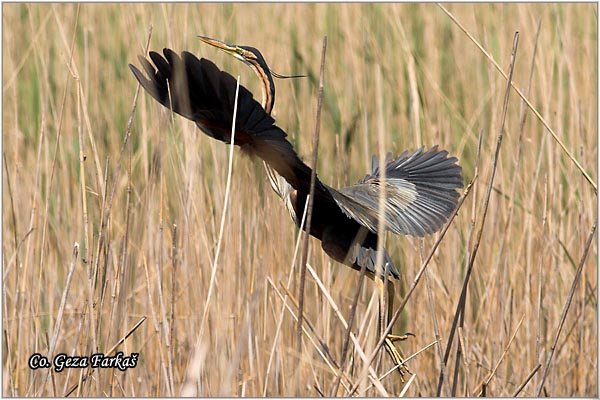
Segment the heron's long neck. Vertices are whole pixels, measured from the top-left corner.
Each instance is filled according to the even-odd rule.
[[[265,111],[270,115],[272,111],[274,105],[275,97],[275,89],[274,82],[272,76],[269,71],[262,68],[254,64],[251,64],[251,67],[257,75],[262,84],[261,88],[262,92],[262,106]]]

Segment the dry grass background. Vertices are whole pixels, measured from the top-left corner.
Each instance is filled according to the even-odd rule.
[[[393,330],[417,335],[399,346],[406,357],[436,341],[436,328],[441,340],[407,362],[414,379],[404,386],[395,372],[380,380],[389,395],[435,396],[443,351],[446,346],[466,268],[472,224],[482,224],[481,206],[489,181],[506,82],[467,36],[435,4],[3,4],[3,394],[7,396],[62,395],[80,381],[72,396],[177,396],[190,389],[204,396],[315,396],[330,393],[336,372],[317,344],[320,339],[339,362],[345,329],[315,279],[307,275],[305,316],[313,328],[303,337],[302,354],[296,352],[294,305],[285,310],[280,296],[291,275],[291,295],[297,298],[298,269],[291,270],[297,231],[267,183],[261,165],[235,152],[233,181],[216,276],[204,332],[200,334],[223,208],[229,148],[201,134],[191,123],[170,114],[141,92],[120,168],[118,164],[137,83],[126,65],[143,53],[149,26],[154,26],[149,49],[185,49],[212,60],[258,94],[257,80],[246,66],[194,39],[199,34],[260,48],[273,70],[281,74],[310,74],[310,79],[278,80],[275,116],[306,161],[311,153],[322,37],[329,37],[318,169],[321,179],[337,188],[363,178],[377,149],[378,129],[384,129],[385,145],[396,155],[405,149],[438,144],[460,159],[466,184],[474,175],[479,131],[483,136],[479,177]],[[463,324],[458,333],[462,347],[456,366],[456,336],[448,366],[449,384],[442,387],[442,395],[478,395],[486,382],[486,395],[511,396],[538,364],[542,364],[520,394],[535,396],[597,211],[594,190],[513,90],[487,218],[469,286]],[[597,177],[597,6],[593,4],[452,4],[447,7],[507,71],[515,30],[521,34],[513,79],[595,181]],[[597,396],[597,245],[594,239],[556,347],[542,394],[553,396]],[[117,370],[70,370],[48,376],[48,370],[30,370],[27,364],[31,353],[87,355],[112,349],[140,353],[138,366],[125,372]],[[312,239],[308,261],[347,320],[359,274],[331,261]],[[387,235],[387,247],[403,276],[396,285],[398,305],[438,235],[421,239]],[[377,287],[367,280],[360,295],[353,332],[368,355],[376,343]],[[363,363],[352,347],[350,367],[345,370],[339,395],[358,384],[358,395],[380,395],[363,373]],[[393,365],[385,355],[375,366],[380,376]],[[118,343],[145,315],[147,319],[122,343]],[[531,81],[529,77],[539,22],[540,28]]]

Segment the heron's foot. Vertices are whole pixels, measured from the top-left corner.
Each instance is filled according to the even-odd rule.
[[[395,341],[404,340],[408,339],[409,336],[415,336],[412,334],[407,334],[399,336],[390,334],[386,337],[385,342],[385,346],[386,351],[390,356],[395,365],[395,368],[398,372],[400,374],[401,382],[405,383],[404,377],[406,373],[411,373],[409,369],[406,366],[404,359],[394,344]]]
[[[387,339],[388,339],[393,343],[397,341],[402,341],[406,340],[410,337],[416,337],[415,334],[408,332],[406,334],[400,335],[388,334]]]

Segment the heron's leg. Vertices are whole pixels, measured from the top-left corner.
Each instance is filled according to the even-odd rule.
[[[387,305],[387,318],[386,325],[388,325],[389,324],[391,320],[393,315],[395,287],[393,281],[388,278],[387,283],[387,298],[388,296]]]
[[[410,335],[414,336],[413,334],[395,335],[390,333],[387,336],[384,343],[386,351],[390,356],[396,366],[401,378],[402,382],[404,382],[404,373],[407,372],[411,373],[405,365],[404,360],[394,343],[399,340],[406,340]],[[395,292],[394,283],[392,280],[387,280],[387,312],[386,327],[390,323],[393,315],[394,307],[394,296]]]
[[[390,322],[393,315],[394,295],[395,290],[394,286],[394,282],[388,278],[379,277],[373,280],[380,286],[380,290],[378,324],[378,328],[377,333],[379,337],[382,333],[387,327]],[[383,291],[387,289],[387,293],[384,296]],[[382,287],[386,285],[385,289]]]

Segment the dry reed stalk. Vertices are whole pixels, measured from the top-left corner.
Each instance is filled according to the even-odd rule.
[[[42,35],[50,18],[53,14],[51,13],[47,13],[43,21],[39,25],[35,33],[26,50],[21,54],[23,54],[20,60],[16,66],[12,75],[6,82],[3,86],[3,90],[6,90],[12,86],[16,80],[17,77],[27,62],[31,60],[31,54],[38,41]]]
[[[161,368],[166,372],[166,379],[165,386],[167,395],[173,396],[173,387],[171,383],[168,359],[170,353],[169,348],[169,339],[165,336],[165,332],[169,331],[169,321],[166,320],[166,314],[163,287],[163,260],[164,238],[164,198],[165,194],[164,159],[164,152],[158,151],[156,159],[158,166],[158,175],[159,185],[158,190],[159,194],[158,205],[158,260],[154,263],[157,282],[158,302],[160,317],[158,320],[159,331],[158,335],[159,339],[159,343],[165,343],[166,362]],[[172,101],[170,85],[171,82],[167,82],[168,88],[168,94],[170,105],[172,105]],[[170,122],[170,127],[174,126],[174,112],[169,112]],[[158,136],[161,145],[164,140],[164,135],[161,129]],[[163,385],[160,381],[159,387]],[[172,111],[172,106],[168,108]],[[162,364],[165,360],[161,360]]]
[[[97,286],[100,269],[101,252],[104,247],[107,235],[106,231],[109,224],[114,196],[119,179],[123,157],[130,135],[140,90],[140,84],[137,85],[128,120],[116,168],[113,174],[113,186],[108,196],[108,170],[109,164],[107,159],[106,166],[104,188],[102,199],[98,239],[96,250],[96,255],[94,258],[93,269],[89,275],[88,298],[89,304],[95,304],[94,295]],[[96,307],[97,315],[90,311],[90,320],[93,351],[98,351],[99,345],[97,338],[98,330],[99,325],[97,321],[101,312],[101,307]],[[107,267],[105,263],[101,281],[102,287],[99,304],[104,305],[104,296],[106,287],[104,277],[107,271]],[[147,52],[152,32],[152,26],[150,26],[147,36],[145,48],[145,52]],[[114,308],[115,293],[113,289],[113,294],[111,298],[110,315],[112,315]],[[125,240],[122,261],[119,265],[123,265],[125,261],[126,250],[127,246]],[[130,185],[131,169],[131,163],[129,162],[128,186]],[[100,393],[100,384],[99,379],[96,379],[97,393]],[[130,207],[126,207],[127,221],[129,221],[129,217]],[[130,187],[129,187],[127,204],[129,204]],[[96,153],[95,146],[92,145],[94,154]],[[109,320],[109,324],[112,324],[112,316]],[[90,138],[92,144],[95,142]],[[131,154],[129,154],[129,161],[131,158]],[[125,225],[129,227],[129,222]],[[88,125],[89,133],[91,130]],[[109,328],[108,333],[112,331]],[[125,231],[129,232],[129,228]]]
[[[584,265],[597,227],[597,219],[591,229],[580,261],[569,293],[566,301],[564,305],[559,324],[556,331],[554,341],[553,341],[543,373],[541,382],[538,387],[537,392],[537,396],[540,396],[546,380],[554,354],[555,349],[565,321],[577,286],[579,282]]]
[[[146,319],[148,317],[144,316],[135,324],[115,343],[108,351],[103,354],[108,355],[113,353],[116,349],[140,327]],[[79,388],[81,383],[86,381],[86,379],[92,375],[94,370],[90,369],[88,373],[79,383],[72,386],[69,390],[64,393],[63,397],[69,397],[73,392],[75,390]]]
[[[514,160],[514,170],[518,172],[520,165],[521,159],[524,129],[527,117],[526,106],[525,108],[522,101],[519,120],[517,146],[516,154]],[[534,73],[536,58],[538,47],[539,36],[541,28],[541,17],[538,21],[534,42],[534,47],[532,53],[531,64],[527,83],[526,94],[528,98],[530,95]],[[500,254],[504,254],[502,250],[504,249],[507,237],[512,225],[512,219],[514,208],[516,185],[516,179],[513,179],[511,183],[509,198],[511,202],[509,209],[509,213],[506,219],[505,231],[506,233],[503,238]]]
[[[308,200],[308,210],[306,220],[306,224],[303,233],[303,248],[300,266],[300,275],[298,293],[299,303],[298,320],[296,334],[297,351],[301,355],[301,349],[302,325],[304,309],[304,289],[306,273],[306,266],[308,255],[310,230],[311,228],[312,211],[314,200],[314,188],[316,181],[316,173],[318,157],[319,138],[320,130],[321,112],[323,99],[324,81],[325,59],[327,47],[327,37],[323,37],[323,44],[321,56],[321,60],[317,107],[315,122],[315,129],[313,145],[311,178],[309,195]]]
[[[479,397],[483,395],[485,389],[484,388],[489,386],[491,380],[495,374],[499,366],[504,359],[507,354],[510,347],[516,335],[520,328],[525,317],[525,314],[523,314],[517,325],[517,326],[512,335],[508,343],[504,349],[500,357],[492,370],[488,375],[482,384],[482,388],[480,392],[475,396]]]
[[[14,383],[14,372],[12,364],[12,360],[11,349],[7,347],[6,352],[7,356],[7,363],[6,368],[8,371],[8,387],[10,388],[12,397],[16,397],[16,393]],[[3,329],[3,336],[6,344],[10,343],[6,329]]]
[[[542,329],[542,314],[544,288],[543,281],[544,274],[543,274],[545,254],[541,253],[538,265],[538,291],[536,313],[537,326],[535,343],[536,351],[536,361],[541,360],[541,352],[542,345],[541,341]],[[548,223],[547,219],[548,203],[548,197],[547,180],[544,178],[544,194],[543,203],[542,226],[542,240],[545,242],[548,238]]]
[[[83,121],[88,134],[88,139],[91,147],[94,163],[96,170],[97,187],[101,188],[103,192],[104,190],[103,184],[104,180],[100,161],[100,157],[94,137],[88,104],[88,99],[86,94],[89,94],[89,76],[85,76],[84,86],[79,85],[81,93],[82,105]],[[86,44],[85,51],[84,72],[89,70],[88,64],[89,62],[89,52],[88,50],[87,31],[85,31],[86,34],[84,39]]]
[[[459,318],[463,318],[468,285],[474,266],[475,259],[480,245],[487,214],[491,192],[501,149],[502,141],[505,130],[505,124],[508,107],[508,103],[510,92],[510,88],[518,44],[519,33],[516,32],[514,38],[510,64],[509,69],[509,77],[503,104],[499,133],[497,137],[497,141],[488,184],[482,207],[481,216],[481,221],[478,228],[470,255],[469,261],[457,307],[455,313],[444,356],[444,364],[447,363],[452,345],[454,333],[456,328],[459,324]],[[440,374],[437,392],[439,396],[444,375]],[[457,354],[457,360],[455,374],[458,374],[458,361],[459,357]],[[455,396],[456,384],[453,389],[453,394]],[[461,319],[461,328],[463,319]]]
[[[126,281],[130,273],[130,269],[127,269],[128,252],[130,239],[131,213],[131,195],[132,191],[131,174],[131,165],[132,151],[130,138],[133,119],[137,106],[137,101],[140,89],[140,85],[138,84],[126,127],[123,142],[116,169],[113,176],[113,186],[111,196],[109,202],[107,216],[111,216],[112,201],[120,172],[123,157],[126,149],[128,149],[127,158],[127,184],[125,206],[125,226],[122,244],[122,249],[120,253],[120,259],[117,263],[117,267],[115,279],[111,295],[109,314],[109,327],[107,334],[106,342],[109,342],[111,337],[113,322],[121,323],[123,319],[126,289],[124,289]],[[97,392],[100,393],[101,381],[99,376],[94,380],[97,386]],[[146,52],[148,47],[152,32],[152,27],[150,27],[148,33],[146,45]],[[163,305],[162,298],[162,287],[160,284],[159,293],[160,304]],[[114,375],[110,374],[111,383],[110,388],[112,394]],[[97,340],[93,339],[97,350]],[[93,289],[90,284],[90,293],[93,293]],[[161,250],[160,254],[162,254],[162,245]],[[158,263],[160,268],[161,262]]]
[[[172,230],[171,259],[172,264],[171,273],[171,288],[170,311],[169,319],[170,321],[170,328],[168,334],[169,355],[168,359],[169,365],[169,374],[173,389],[175,385],[173,374],[173,358],[174,354],[173,337],[175,322],[176,280],[175,281],[178,263],[177,248],[177,225],[173,223]]]
[[[399,33],[400,41],[400,46],[406,60],[407,64],[406,68],[408,77],[410,113],[410,126],[413,137],[413,145],[417,148],[423,147],[423,140],[420,120],[421,112],[419,90],[417,79],[416,62],[413,52],[409,45],[410,41],[403,24],[401,18],[394,18],[395,27]]]
[[[463,349],[464,357],[462,357],[463,362],[463,366],[465,370],[464,377],[464,386],[463,393],[470,393],[471,376],[469,368],[468,368],[471,363],[474,357],[473,352],[474,354],[473,348],[467,341],[464,334],[465,329],[463,327],[459,327],[458,332],[458,336],[460,343],[462,351]]]
[[[577,168],[583,175],[593,188],[595,193],[597,194],[597,186],[593,180],[562,142],[558,136],[529,100],[513,82],[509,79],[509,75],[504,72],[494,59],[474,37],[470,33],[446,8],[439,3],[437,4],[449,17],[468,37],[479,49],[509,83],[509,85],[513,88],[550,134],[570,160],[574,163]]]
[[[44,220],[42,227],[42,243],[46,243],[46,236],[48,221],[48,210],[50,202],[50,195],[57,163],[59,145],[62,132],[63,117],[66,106],[66,101],[68,90],[68,75],[71,73],[69,64],[73,62],[73,55],[79,16],[80,8],[78,4],[77,10],[77,14],[75,19],[73,35],[70,46],[68,44],[63,32],[62,25],[54,7],[52,9],[56,19],[59,23],[60,32],[65,46],[68,50],[69,57],[67,62],[66,83],[63,95],[57,133],[56,143],[54,148],[53,157],[48,188],[51,189],[46,192]],[[42,246],[39,265],[40,271],[44,263],[44,255],[45,257],[44,247]]]
[[[524,381],[516,390],[513,394],[512,397],[517,397],[524,388],[531,380],[533,377],[541,367],[541,364],[537,364],[537,365],[531,372]]]
[[[4,166],[6,177],[5,182],[7,183],[8,195],[10,202],[11,218],[13,233],[13,240],[14,250],[15,264],[18,264],[18,254],[17,250],[18,248],[18,238],[17,240],[18,233],[14,203],[14,199],[11,184],[8,165],[6,159],[6,154],[4,151],[2,154]],[[3,274],[6,275],[6,272]]]
[[[383,269],[383,259],[386,221],[385,216],[386,194],[386,151],[385,134],[386,130],[383,115],[383,94],[381,81],[382,77],[381,67],[377,67],[375,77],[376,95],[378,150],[379,178],[380,182],[378,190],[378,207],[377,230],[379,233],[377,243],[377,254],[375,262],[375,283],[376,281],[379,297],[379,305],[377,335],[380,335],[383,328],[389,322],[388,317],[393,306],[393,297],[389,299],[386,298],[386,290],[388,278],[387,274]],[[380,366],[382,359],[383,353],[381,351],[378,363]]]
[[[338,375],[335,379],[331,392],[330,397],[336,397],[339,387],[341,374],[345,367],[350,338],[350,335],[353,324],[359,297],[364,281],[366,269],[366,259],[369,255],[369,251],[367,251],[364,258],[359,275],[355,293],[350,310],[350,314],[342,348],[342,353],[338,370]]]
[[[87,302],[86,302],[81,313],[81,319],[80,317],[78,328],[77,327],[76,339],[73,344],[70,354],[76,354],[77,346],[81,339],[81,333],[82,333],[85,320],[86,312],[88,310],[88,306]],[[65,393],[67,390],[67,385],[72,371],[70,368],[67,372],[67,376],[63,386],[62,393]],[[80,371],[80,376],[83,375],[84,371],[82,368]]]
[[[83,220],[84,236],[84,247],[85,249],[82,255],[82,260],[86,263],[90,262],[88,255],[90,252],[91,241],[90,236],[90,231],[88,215],[87,196],[87,192],[85,162],[86,159],[83,135],[83,129],[82,112],[83,104],[81,82],[78,76],[74,74],[73,78],[75,79],[77,87],[77,127],[79,143],[80,182],[81,190],[81,196]]]
[[[412,374],[409,379],[403,387],[402,390],[398,396],[399,398],[405,397],[406,393],[410,388],[412,384],[415,380],[417,376],[416,374]]]
[[[88,186],[86,183],[86,175],[85,162],[87,158],[85,151],[85,142],[83,130],[85,125],[84,116],[87,112],[86,102],[77,65],[72,59],[71,63],[67,64],[67,68],[76,84],[76,89],[77,99],[76,103],[77,119],[77,127],[79,151],[80,178],[82,214],[82,219],[84,234],[84,251],[80,259],[88,266],[88,278],[92,277],[92,271],[94,263],[93,254],[92,247],[92,241],[90,223],[88,216],[88,209],[87,200]],[[93,348],[92,352],[97,352],[98,348],[96,325],[94,315],[91,315],[90,322],[92,327],[91,332],[93,343]],[[94,304],[93,297],[93,288],[91,279],[89,281],[88,295],[90,304]],[[100,378],[95,380],[96,388],[99,392],[101,385]],[[63,34],[62,37],[66,47],[66,40]],[[92,138],[91,132],[88,131],[90,138]],[[95,158],[97,161],[97,153]],[[87,127],[89,130],[89,123]]]
[[[338,367],[327,352],[327,348],[323,346],[324,342],[322,338],[319,338],[314,328],[306,318],[305,320],[306,324],[312,331],[319,343],[318,344],[306,328],[302,326],[303,331],[320,356],[327,365],[333,374],[336,376]],[[284,296],[276,287],[274,283],[269,279],[268,281],[273,289],[283,303]],[[296,322],[298,318],[289,305],[284,303],[285,308]],[[297,306],[297,305],[290,292],[285,295]],[[341,383],[347,388],[344,382]],[[297,352],[295,355],[298,356]]]
[[[67,83],[64,90],[61,104],[57,132],[57,136],[53,154],[53,159],[46,194],[44,212],[44,219],[42,225],[42,234],[40,256],[38,267],[41,273],[43,269],[45,258],[45,247],[47,230],[50,196],[53,185],[55,171],[57,163],[58,151],[62,130],[63,119],[68,86],[68,77],[69,73],[68,69],[65,73]],[[17,302],[19,318],[17,340],[17,354],[21,354],[21,339],[23,335],[21,335],[22,320],[25,302],[24,299],[19,303]],[[23,271],[21,285],[21,291],[19,294],[22,298],[26,292],[25,288],[26,282],[27,270],[29,263],[27,262]],[[76,28],[74,31],[70,47],[64,46],[68,49],[69,59],[68,63],[72,61],[73,53],[76,35]],[[78,6],[75,22],[75,28],[78,24],[79,8]],[[17,372],[20,368],[20,362],[17,362],[16,368]],[[17,376],[16,384],[17,388],[19,384],[19,376]],[[45,386],[47,375],[43,385]],[[39,142],[41,147],[42,140]]]
[[[288,279],[286,289],[286,294],[283,300],[283,304],[280,313],[270,353],[265,374],[263,397],[266,397],[266,392],[272,364],[274,357],[276,346],[280,336],[283,320],[286,303],[289,296],[287,291],[290,289],[295,264],[302,237],[302,235],[298,235],[295,245],[294,252],[288,275]],[[308,208],[308,204],[309,198],[307,198],[303,214],[301,220],[301,226],[304,226],[306,219]]]
[[[28,231],[23,237],[22,242],[23,244],[27,239],[22,277],[20,282],[18,274],[15,284],[17,290],[15,302],[15,306],[13,309],[12,319],[13,323],[10,330],[15,332],[17,340],[16,353],[20,354],[22,346],[22,331],[23,313],[26,279],[30,256],[33,244],[31,240],[27,240],[34,230],[37,212],[37,204],[35,190],[31,196],[31,207]],[[36,159],[35,188],[37,191],[40,186],[40,179],[42,148],[45,136],[45,113],[42,113],[40,128],[40,135]],[[14,378],[14,384],[13,388],[19,388],[19,374]],[[19,371],[21,357],[18,357],[16,362],[15,371]],[[3,276],[5,281],[9,271],[5,271]],[[6,296],[7,290],[3,285],[4,296]]]
[[[123,155],[125,151],[126,146],[131,135],[131,129],[137,105],[141,85],[138,82],[136,89],[129,116],[118,159],[116,168],[113,174],[113,184],[109,198],[107,209],[107,214],[110,215],[112,207],[114,196],[120,173]],[[151,35],[152,37],[153,25],[149,26],[144,53],[145,55],[148,51],[149,46]]]
[[[164,376],[165,381],[169,380],[168,376],[166,356],[162,346],[160,345],[161,343],[160,336],[161,338],[161,330],[160,319],[156,310],[156,308],[152,299],[151,287],[147,263],[144,256],[143,264],[145,273],[147,293],[148,295],[148,301],[150,308],[153,323],[154,327],[154,333],[158,339],[158,343],[157,348],[158,348],[159,356],[160,368]],[[160,379],[158,382],[157,395],[160,395]]]
[[[354,334],[350,333],[350,337],[360,358],[365,362],[365,367],[370,375],[369,378],[373,384],[374,384],[380,395],[384,396],[388,396],[387,392],[380,382],[375,371],[371,365],[372,359],[368,359],[357,340]],[[348,324],[343,316],[334,300],[310,264],[305,264],[308,270],[317,284],[319,288],[328,301],[333,310],[345,329],[348,329]],[[351,393],[355,391],[359,384],[355,383]],[[361,376],[365,376],[364,372]],[[361,377],[360,380],[365,379]]]
[[[318,331],[315,327],[313,323],[307,318],[304,319],[308,328],[307,333],[309,329],[314,336],[318,342],[320,351],[323,355],[327,356],[327,358],[333,367],[339,370],[339,365],[329,350],[327,343],[323,336]],[[281,287],[287,297],[293,306],[298,310],[298,301],[294,297],[292,292],[285,286],[280,283]],[[290,311],[293,309],[288,305],[285,307]],[[275,285],[269,278],[268,282],[272,285]],[[294,317],[295,321],[297,322],[297,316]]]
[[[49,345],[48,356],[49,361],[53,359],[57,343],[59,339],[59,335],[69,291],[71,287],[71,284],[79,252],[79,244],[75,242],[73,249],[72,260],[69,267],[67,277],[63,291],[61,300],[56,320],[54,327],[54,331]],[[40,396],[45,389],[48,377],[52,374],[52,369],[48,369],[43,382],[36,395]]]
[[[456,397],[457,390],[459,382],[460,362],[463,358],[462,355],[464,346],[463,335],[462,335],[464,320],[464,314],[465,313],[461,312],[456,331],[458,339],[457,342],[457,347],[454,367],[454,371],[452,384],[451,395],[452,397]]]
[[[436,339],[435,343],[440,364],[440,374],[444,374],[444,379],[446,391],[447,391],[446,396],[449,396],[451,392],[449,385],[445,363],[443,361],[443,351],[441,345],[441,337],[439,328],[438,321],[435,310],[435,306],[433,298],[433,294],[431,288],[430,282],[429,271],[425,270],[425,281],[426,289],[428,300],[429,311],[431,315],[433,326],[435,338]],[[420,252],[421,264],[424,259],[424,250],[423,245],[421,242],[419,248]]]
[[[240,78],[238,74],[237,80],[232,123],[231,134],[228,169],[225,194],[223,202],[223,211],[221,217],[218,239],[209,282],[209,287],[202,314],[200,330],[197,337],[192,360],[197,360],[191,364],[194,370],[190,370],[190,364],[188,367],[187,377],[184,383],[184,391],[187,393],[192,393],[193,387],[192,379],[198,381],[200,378],[201,366],[198,361],[201,360],[200,353],[204,353],[201,346],[203,336],[208,316],[208,310],[214,289],[219,258],[229,201],[233,166],[233,158],[235,143],[235,126],[237,115],[238,101],[240,82]]]
[[[518,179],[512,179],[507,200],[509,201],[508,208],[508,214],[505,221],[500,247],[499,254],[504,255],[507,243],[513,227],[513,218],[515,203],[516,183]],[[523,101],[521,100],[519,122],[516,148],[516,154],[514,158],[514,171],[519,171],[521,162],[521,157],[523,141],[523,134],[528,113]],[[530,96],[536,57],[538,47],[538,43],[541,26],[541,17],[538,21],[532,54],[531,65],[529,70],[529,74],[526,91],[527,98]],[[508,279],[504,276],[501,280],[504,286],[507,284]],[[504,287],[501,292],[506,292]],[[505,272],[508,270],[505,268]]]
[[[159,343],[164,342],[166,349],[166,364],[162,366],[166,373],[166,388],[168,396],[174,396],[174,384],[172,378],[170,340],[169,334],[170,330],[170,323],[167,317],[166,303],[163,288],[163,248],[164,232],[163,228],[164,184],[164,171],[161,167],[159,182],[159,210],[158,233],[158,243],[159,247],[158,256],[158,261],[155,265],[156,269],[157,288],[158,296],[158,303],[160,315],[158,322],[159,329],[158,333],[159,337]],[[165,363],[165,360],[160,361]]]
[[[230,148],[229,157],[228,170],[225,195],[223,202],[223,210],[220,225],[218,239],[211,274],[208,292],[202,316],[199,339],[202,337],[204,330],[207,317],[208,309],[214,288],[218,263],[222,241],[230,194],[232,172],[233,168],[233,159],[235,139],[235,124],[237,116],[238,100],[240,82],[240,78],[238,74],[237,80],[232,123]]]

